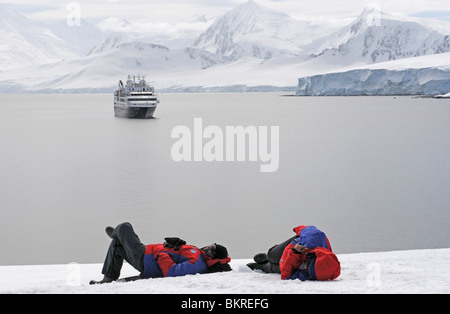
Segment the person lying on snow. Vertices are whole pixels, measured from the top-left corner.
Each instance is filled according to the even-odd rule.
[[[299,226],[293,229],[296,235],[288,240],[269,249],[267,254],[263,252],[254,256],[255,263],[250,263],[246,265],[253,270],[260,270],[266,273],[277,273],[281,274],[281,279],[285,280],[292,279],[298,279],[302,281],[311,280],[324,281],[333,280],[339,277],[341,268],[340,263],[333,252],[329,241],[326,235],[314,226]]]
[[[164,244],[157,244],[143,245],[134,231],[131,223],[122,223],[115,228],[107,227],[105,231],[112,240],[108,250],[102,271],[104,278],[100,281],[91,280],[90,285],[109,283],[118,280],[124,260],[140,272],[138,279],[185,276],[185,275],[231,271],[229,264],[231,260],[225,247],[218,244],[213,244],[200,249],[185,242],[179,238],[166,238]]]

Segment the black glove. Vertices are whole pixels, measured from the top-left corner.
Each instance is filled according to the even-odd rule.
[[[183,240],[177,237],[167,237],[169,238],[165,238],[164,247],[168,248],[172,248],[176,251],[178,251],[181,247],[181,246],[186,244],[186,241]]]

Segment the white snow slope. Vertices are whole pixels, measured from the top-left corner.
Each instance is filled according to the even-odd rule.
[[[259,271],[252,271],[245,266],[252,260],[232,260],[231,265],[234,271],[226,273],[207,274],[172,278],[151,279],[128,283],[114,283],[105,285],[89,286],[90,279],[100,280],[102,264],[29,266],[0,266],[0,293],[29,294],[309,294],[368,294],[446,294],[450,292],[450,249],[434,249],[432,250],[420,250],[338,255],[341,265],[341,275],[336,281],[320,282],[282,281],[278,274],[265,274]],[[122,272],[123,277],[137,275],[136,271],[126,263]]]

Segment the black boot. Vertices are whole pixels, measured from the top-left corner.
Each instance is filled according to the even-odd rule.
[[[254,256],[254,261],[259,264],[264,264],[268,262],[267,254],[265,253],[260,253]]]
[[[104,276],[104,277],[101,281],[97,281],[91,280],[89,284],[91,285],[104,284],[113,282],[114,280],[106,276]]]
[[[106,227],[105,231],[107,235],[111,238],[113,238],[113,234],[115,230],[113,227],[107,226],[109,227]]]

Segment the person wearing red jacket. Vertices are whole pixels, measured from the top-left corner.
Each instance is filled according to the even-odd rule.
[[[225,247],[215,243],[200,249],[195,246],[185,244],[187,243],[179,238],[166,238],[164,243],[145,245],[141,242],[130,223],[122,223],[115,228],[107,227],[105,231],[112,240],[106,256],[102,271],[104,278],[100,281],[91,280],[90,285],[109,283],[119,279],[124,260],[140,272],[138,279],[185,276],[191,274],[197,274],[230,271],[232,270],[229,264],[231,260]]]
[[[326,235],[320,230],[314,226],[305,226],[301,225],[293,229],[297,235],[280,244],[274,246],[269,250],[267,254],[263,253],[258,254],[254,256],[255,263],[251,263],[246,266],[253,270],[260,270],[266,273],[277,273],[281,274],[281,279],[285,280],[292,279],[298,279],[302,281],[311,280],[325,281],[337,279],[340,274],[340,263],[336,256],[333,252],[329,241]]]

